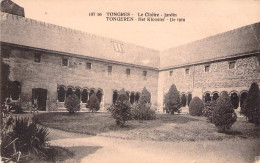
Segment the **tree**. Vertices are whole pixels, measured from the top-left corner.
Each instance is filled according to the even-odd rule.
[[[146,104],[150,104],[151,102],[151,94],[150,93],[146,88],[145,86],[142,91],[141,96],[139,100],[139,104],[143,104],[142,105]]]
[[[233,123],[236,122],[237,117],[234,111],[234,107],[229,96],[228,96],[227,92],[223,92],[221,96],[217,101],[216,108],[214,109],[213,116],[213,122],[217,128],[218,128],[219,132],[225,132],[230,129]]]
[[[202,100],[198,97],[194,97],[191,101],[189,105],[189,114],[193,116],[200,116],[202,115],[202,111],[204,107]]]
[[[167,113],[175,114],[173,113],[175,112],[179,112],[179,110],[181,106],[179,93],[174,83],[169,90],[165,97],[165,109]]]
[[[119,91],[119,96],[114,105],[113,103],[108,109],[109,112],[111,112],[112,116],[116,121],[116,124],[120,126],[124,126],[124,125],[126,121],[131,119],[131,106],[125,91],[124,89],[123,89]]]
[[[92,112],[94,111],[98,111],[100,108],[100,102],[98,98],[94,92],[90,97],[87,103],[87,104],[89,108]]]
[[[252,83],[248,93],[248,95],[244,103],[244,106],[242,106],[241,113],[245,115],[248,119],[248,121],[255,124],[255,125],[259,125],[260,123],[260,94],[259,87],[257,83]]]
[[[65,103],[65,105],[64,103],[66,109],[68,110],[70,114],[72,114],[76,111],[79,111],[80,109],[80,101],[78,97],[76,97],[78,96],[74,94],[66,98]]]

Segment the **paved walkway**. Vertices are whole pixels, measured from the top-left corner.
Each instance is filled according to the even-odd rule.
[[[151,163],[166,162],[164,163],[173,162],[188,162],[195,163],[212,162],[210,163],[219,162],[232,162],[236,163],[243,162],[254,162],[255,156],[260,155],[260,139],[234,139],[222,141],[213,141],[191,142],[162,142],[150,141],[128,140],[96,136],[91,136],[66,132],[54,129],[50,129],[51,145],[61,146],[75,152],[75,158],[65,161],[68,162],[99,162],[97,163],[108,162],[118,163],[127,162],[147,162]]]

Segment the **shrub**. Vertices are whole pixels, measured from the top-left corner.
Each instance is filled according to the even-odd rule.
[[[9,158],[14,161],[21,161],[23,160],[19,158],[22,158],[24,159],[32,156],[47,157],[45,153],[45,152],[49,145],[48,142],[49,140],[48,135],[49,133],[47,128],[45,127],[39,127],[34,119],[31,121],[27,118],[16,118],[12,126],[12,131],[11,131],[6,134],[2,134],[2,146],[3,144],[1,151],[2,156],[6,158]]]
[[[65,107],[69,112],[70,113],[72,114],[73,113],[76,111],[79,111],[80,109],[80,101],[76,95],[74,94],[72,95],[67,98],[66,97],[65,104],[64,103]]]
[[[248,121],[255,124],[255,125],[259,125],[260,123],[260,94],[259,87],[257,83],[252,83],[248,93],[247,97],[245,101],[245,105],[243,106],[243,110],[241,110],[241,113],[245,115],[248,119]]]
[[[213,123],[213,113],[216,106],[216,101],[210,101],[212,102],[207,102],[205,103],[203,111],[202,110],[202,115],[208,118],[206,119],[211,123]]]
[[[143,88],[138,104],[139,103],[143,105],[149,103],[151,103],[151,96],[150,92],[146,89],[146,87]]]
[[[95,93],[93,93],[90,97],[87,103],[87,105],[92,112],[94,111],[98,111],[100,108],[100,102]]]
[[[155,111],[151,109],[150,108],[149,104],[143,105],[142,105],[138,103],[139,104],[134,104],[132,110],[131,109],[132,118],[136,120],[154,120],[156,117]]]
[[[124,126],[124,125],[126,121],[131,119],[131,106],[129,102],[128,98],[124,89],[123,88],[120,92],[119,90],[119,96],[114,105],[113,103],[108,109],[109,112],[111,112],[112,116],[116,121],[116,124],[120,126]]]
[[[214,108],[213,118],[213,122],[217,128],[218,128],[219,132],[225,132],[231,128],[232,124],[236,121],[237,117],[234,111],[234,108],[230,98],[227,93],[228,92],[223,92],[223,93],[217,101],[216,106],[215,110]]]
[[[174,112],[179,112],[179,110],[181,106],[179,93],[175,85],[173,84],[166,95],[165,96],[165,101],[164,99],[165,105],[164,111],[165,109],[167,113],[169,113],[174,114]]]
[[[204,107],[204,105],[202,101],[199,97],[194,97],[191,101],[189,105],[189,114],[193,116],[200,116],[202,115],[202,111]]]
[[[13,103],[12,103],[10,107],[10,109],[13,113],[18,114],[24,113],[23,112],[23,111],[20,105]]]

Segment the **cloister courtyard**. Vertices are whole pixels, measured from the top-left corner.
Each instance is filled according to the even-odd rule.
[[[94,113],[88,112],[76,112],[74,115],[67,112],[41,112],[35,115],[42,126],[48,127],[49,133],[50,145],[64,148],[67,152],[61,154],[56,161],[73,162],[237,162],[255,162],[260,154],[260,127],[255,127],[254,124],[247,122],[245,117],[239,117],[232,127],[230,131],[226,133],[219,133],[213,124],[208,122],[205,117],[198,117],[187,115],[183,115],[157,114],[155,120],[141,121],[143,120],[133,120],[127,121],[125,127],[118,127],[109,113],[103,112],[98,112]],[[33,114],[27,113],[18,115],[24,117],[32,117]]]

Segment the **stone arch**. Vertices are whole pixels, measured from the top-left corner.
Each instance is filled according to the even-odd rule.
[[[182,107],[185,107],[186,105],[187,100],[186,97],[185,93],[182,93],[181,96],[181,103]]]
[[[140,97],[140,93],[138,91],[135,95],[135,102],[139,103],[138,102]]]
[[[112,101],[114,105],[118,97],[118,92],[119,91],[115,90],[113,92],[113,98]]]
[[[76,96],[77,96],[80,101],[81,101],[81,88],[79,87],[75,87],[75,92],[74,92]]]
[[[133,92],[131,92],[130,97],[130,102],[132,105],[135,101],[135,93]]]
[[[192,93],[188,93],[188,99],[187,103],[188,101],[188,107],[192,99]]]
[[[102,101],[103,91],[102,89],[98,89],[96,95],[99,100],[100,103]]]
[[[234,109],[237,109],[239,106],[239,99],[238,92],[236,91],[232,91],[230,94],[230,98],[232,103],[234,107]]]
[[[243,106],[248,94],[248,91],[241,91],[240,96],[240,106],[243,107]]]
[[[89,92],[87,88],[83,88],[81,97],[82,103],[87,103],[88,99],[89,95],[88,97],[89,93]]]
[[[11,83],[10,95],[13,101],[14,100],[19,100],[21,91],[21,86],[20,82],[16,81],[15,81]]]
[[[212,93],[212,100],[215,101],[219,98],[219,92],[216,91]]]
[[[66,96],[66,98],[72,95],[73,95],[73,87],[67,87]]]
[[[60,85],[60,87],[59,85],[57,89],[58,97],[58,102],[64,102],[66,97],[66,87],[62,85]]]
[[[210,92],[205,92],[204,95],[204,102],[210,102],[211,100]]]
[[[91,97],[92,94],[97,92],[94,91],[96,90],[94,89],[90,89],[89,97]]]

